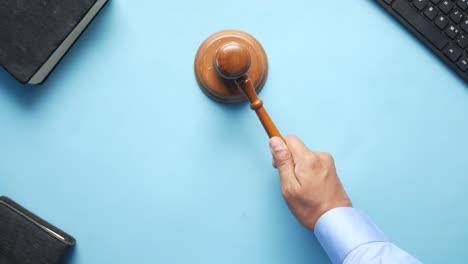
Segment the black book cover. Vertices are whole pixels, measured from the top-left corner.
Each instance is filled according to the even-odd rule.
[[[0,0],[0,64],[20,82],[34,84],[41,83],[48,75],[66,52],[107,1],[106,0]]]
[[[74,238],[31,212],[7,197],[3,196],[0,199],[0,264],[61,264],[76,242]]]

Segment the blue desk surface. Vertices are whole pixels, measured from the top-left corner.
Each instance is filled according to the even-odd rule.
[[[200,91],[194,78],[193,61],[197,48],[206,37],[220,29],[237,28],[249,32],[260,40],[269,55],[270,74],[265,88],[260,95],[281,131],[298,135],[313,149],[329,151],[335,156],[339,174],[356,207],[366,210],[392,241],[427,263],[466,263],[468,238],[468,200],[466,193],[468,182],[468,86],[372,1],[254,1],[240,0],[235,2],[203,1],[136,1],[112,0],[78,41],[43,86],[23,87],[5,72],[0,70],[0,193],[9,196],[41,216],[75,236],[78,242],[69,263],[77,264],[115,263],[329,263],[312,233],[301,227],[289,212],[281,197],[277,173],[272,167],[267,138],[257,118],[247,105],[227,106],[213,102]]]

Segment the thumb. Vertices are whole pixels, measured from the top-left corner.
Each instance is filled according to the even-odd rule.
[[[270,149],[272,153],[274,163],[278,169],[282,183],[284,183],[288,181],[295,180],[294,167],[294,162],[290,151],[287,146],[281,138],[277,137],[270,138]]]

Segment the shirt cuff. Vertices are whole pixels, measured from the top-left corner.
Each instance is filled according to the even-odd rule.
[[[315,226],[315,234],[319,242],[329,257],[333,264],[341,264],[351,251],[364,244],[372,242],[387,242],[388,240],[380,229],[361,211],[357,209],[349,207],[341,207],[339,208],[335,208],[327,212],[319,218]]]

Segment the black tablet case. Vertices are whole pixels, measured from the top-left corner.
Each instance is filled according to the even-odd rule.
[[[27,83],[64,41],[89,11],[98,0],[0,0],[0,64],[11,74],[18,80],[23,83]]]
[[[29,211],[7,197],[3,196],[0,199],[0,264],[58,264],[63,262],[70,249],[74,246],[75,242],[74,238]]]

